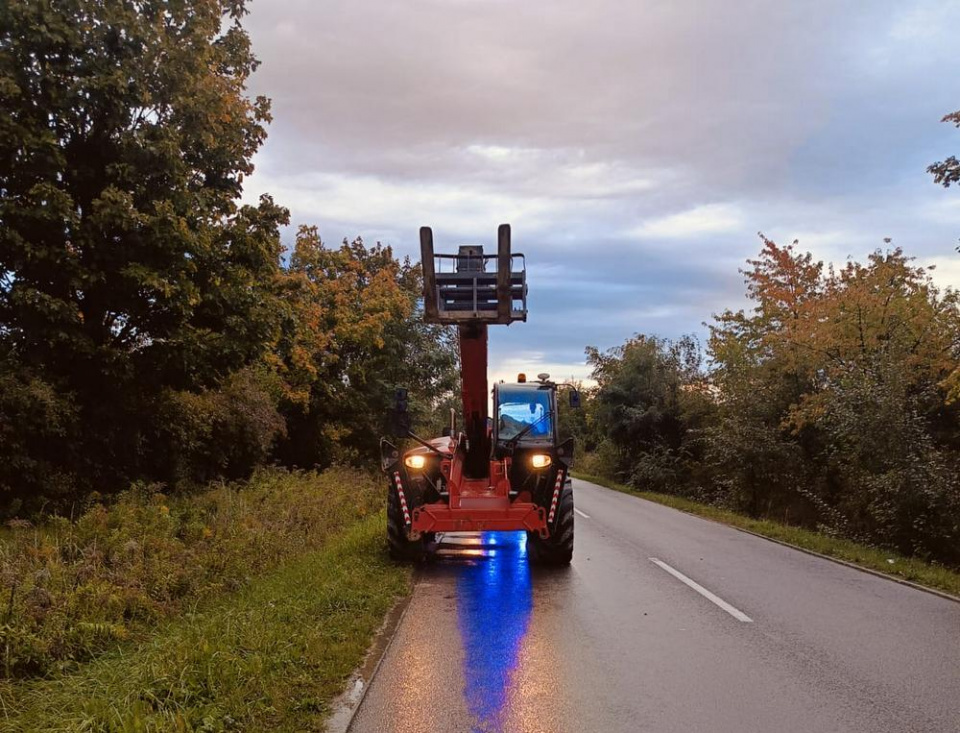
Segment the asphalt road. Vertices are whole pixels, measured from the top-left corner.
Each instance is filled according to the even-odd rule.
[[[559,732],[808,733],[838,731],[960,733],[960,604],[788,548],[735,530],[581,481],[575,481],[576,539],[573,566],[553,571],[528,565],[523,534],[446,536],[437,561],[422,568],[410,605],[350,728],[353,733],[478,731]]]

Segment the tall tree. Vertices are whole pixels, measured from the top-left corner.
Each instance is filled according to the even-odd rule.
[[[258,359],[277,336],[273,288],[279,253],[278,227],[287,221],[287,212],[265,196],[257,206],[238,206],[243,178],[253,170],[252,157],[265,138],[270,103],[246,96],[245,83],[258,64],[241,24],[245,0],[9,0],[0,5],[0,369],[7,388],[0,403],[0,433],[20,436],[4,443],[0,464],[47,467],[34,476],[0,474],[0,490],[35,492],[46,477],[77,474],[108,488],[133,476],[162,473],[164,456],[159,406],[165,393],[215,388],[240,369]],[[57,419],[53,432],[72,448],[63,451],[19,433],[14,420],[40,403]]]
[[[955,156],[951,156],[944,160],[933,164],[928,167],[928,172],[933,174],[935,182],[947,187],[955,183],[960,183],[960,162]],[[956,127],[960,127],[960,109],[943,117],[941,122],[952,122]]]

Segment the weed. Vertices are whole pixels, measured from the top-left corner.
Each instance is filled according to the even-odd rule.
[[[245,589],[198,611],[164,623],[145,642],[113,651],[58,680],[36,680],[0,686],[0,729],[12,731],[226,731],[241,730],[320,731],[330,702],[363,658],[372,635],[397,597],[410,590],[410,570],[389,562],[383,549],[384,517],[381,513],[355,523],[318,551],[312,551],[251,582]]]
[[[108,504],[92,502],[75,522],[56,516],[36,527],[20,521],[0,534],[0,676],[12,679],[55,675],[66,672],[128,640],[141,638],[163,621],[244,587],[251,579],[291,558],[318,548],[333,533],[380,509],[383,486],[377,478],[349,469],[332,469],[321,474],[264,469],[244,484],[221,484],[190,495],[166,495],[159,486],[138,485]]]

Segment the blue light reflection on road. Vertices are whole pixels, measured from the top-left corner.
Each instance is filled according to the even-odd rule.
[[[464,649],[465,702],[475,721],[474,731],[497,731],[502,729],[502,714],[510,694],[511,677],[518,664],[523,640],[528,629],[532,605],[532,591],[525,532],[481,533],[476,549],[481,551],[460,569],[457,577],[459,626]]]

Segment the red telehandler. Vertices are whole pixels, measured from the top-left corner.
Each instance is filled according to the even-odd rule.
[[[399,560],[423,560],[437,533],[457,531],[527,531],[530,558],[548,564],[567,564],[572,560],[574,536],[574,501],[569,475],[574,453],[573,438],[559,443],[557,432],[557,394],[560,387],[542,373],[534,383],[519,374],[517,383],[493,385],[493,416],[488,418],[488,325],[525,321],[527,289],[524,255],[512,253],[510,225],[499,226],[497,255],[484,254],[482,246],[460,246],[458,254],[434,254],[432,230],[424,226],[420,231],[424,292],[424,318],[427,322],[456,325],[458,330],[462,383],[463,431],[457,431],[453,418],[445,436],[426,440],[411,433],[406,390],[398,388],[393,433],[414,440],[415,446],[403,451],[386,439],[381,440],[382,468],[388,476],[388,543],[391,556]],[[579,407],[579,393],[572,388],[569,395],[571,407]]]

